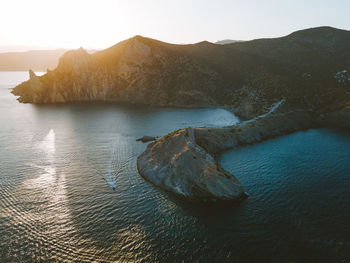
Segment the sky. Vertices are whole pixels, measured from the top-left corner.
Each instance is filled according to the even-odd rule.
[[[153,38],[172,43],[193,43],[205,40],[212,42],[225,39],[246,40],[267,37],[279,37],[301,29],[326,25],[344,29],[350,30],[350,0],[219,0],[114,0],[0,0],[0,46],[23,46],[53,48],[77,48],[81,46],[85,48],[102,49],[135,35],[140,35]]]

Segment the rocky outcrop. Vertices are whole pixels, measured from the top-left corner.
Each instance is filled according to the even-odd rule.
[[[137,162],[138,171],[144,178],[162,189],[189,200],[223,201],[234,200],[240,200],[245,196],[243,187],[235,177],[220,166],[215,159],[221,152],[240,146],[257,143],[270,138],[310,128],[329,127],[350,128],[350,111],[348,107],[326,115],[315,115],[314,112],[299,110],[288,112],[279,111],[266,114],[233,126],[214,128],[187,128],[175,131],[150,144],[144,152],[138,157]]]
[[[274,113],[265,117],[257,118],[253,121],[241,123],[233,126],[218,128],[187,128],[175,131],[148,146],[145,152],[138,157],[137,162],[138,171],[144,178],[159,187],[165,190],[188,200],[195,200],[218,201],[241,200],[245,195],[243,187],[235,177],[220,166],[215,159],[218,154],[225,150],[231,149],[242,145],[256,143],[265,139],[318,125],[313,119],[312,115],[308,112],[302,111],[287,113]]]
[[[245,195],[243,187],[233,175],[223,169],[215,160],[212,155],[196,143],[193,128],[186,128],[188,129],[178,130],[154,143],[150,144],[147,149],[137,160],[137,165],[139,172],[145,179],[169,192],[187,200],[198,201],[226,201],[243,199]]]
[[[311,113],[306,111],[294,111],[296,112],[282,113],[274,113],[265,117],[258,118],[252,121],[243,122],[233,126],[218,128],[195,128],[195,135],[197,144],[213,155],[217,155],[226,150],[232,149],[239,146],[257,143],[265,140],[271,138],[301,130],[314,127],[320,127],[319,123]]]

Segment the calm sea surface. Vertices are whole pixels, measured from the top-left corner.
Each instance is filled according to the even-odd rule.
[[[37,106],[18,103],[9,89],[29,77],[27,72],[0,72],[0,262],[182,262],[350,262],[350,133],[336,130],[312,130],[297,133],[225,153],[219,160],[223,167],[236,175],[250,195],[241,205],[209,208],[195,206],[179,202],[143,180],[136,171],[136,158],[147,146],[134,140],[144,135],[163,135],[177,128],[189,126],[217,126],[235,124],[238,120],[234,115],[222,109],[207,109],[191,110],[117,106],[113,104],[83,104]]]

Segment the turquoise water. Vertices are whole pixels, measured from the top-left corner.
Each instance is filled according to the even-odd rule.
[[[336,130],[312,130],[297,133],[225,153],[219,160],[224,167],[236,175],[246,188],[250,196],[241,205],[210,208],[193,206],[172,198],[142,179],[136,171],[136,158],[147,146],[134,140],[144,135],[163,135],[177,128],[189,126],[217,126],[234,124],[239,120],[231,113],[221,109],[204,109],[192,110],[118,106],[114,104],[31,105],[18,103],[8,89],[29,77],[27,72],[0,72],[0,262],[73,262],[285,262],[346,262],[350,260],[350,133]]]

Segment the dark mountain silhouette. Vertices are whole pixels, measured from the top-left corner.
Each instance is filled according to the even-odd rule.
[[[240,42],[245,42],[241,40],[223,39],[225,40],[219,40],[216,42],[215,43],[215,44],[219,44],[223,45],[228,44]]]

